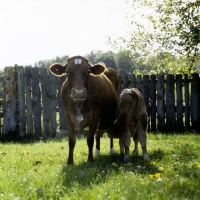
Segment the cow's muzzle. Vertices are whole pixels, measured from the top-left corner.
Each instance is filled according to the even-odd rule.
[[[71,92],[71,96],[75,103],[76,102],[82,102],[86,99],[87,95],[87,92],[85,88],[72,88]]]

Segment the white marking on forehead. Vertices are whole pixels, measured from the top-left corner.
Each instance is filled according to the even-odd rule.
[[[82,63],[82,59],[80,58],[76,58],[74,61],[75,65],[80,64]]]

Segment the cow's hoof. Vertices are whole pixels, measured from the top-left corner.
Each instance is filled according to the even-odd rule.
[[[94,156],[99,156],[100,154],[100,149],[99,151],[96,147],[95,151]]]
[[[87,162],[93,162],[94,160],[95,159],[90,159],[88,158]]]
[[[67,164],[73,164],[75,163],[71,160],[69,160],[68,159]]]
[[[150,159],[148,155],[149,154],[145,154],[143,157],[144,161],[150,161]]]
[[[123,163],[126,163],[130,160],[129,155],[126,154],[124,157],[123,161],[125,162]]]
[[[114,154],[115,152],[114,148],[112,147],[110,150],[110,155]]]

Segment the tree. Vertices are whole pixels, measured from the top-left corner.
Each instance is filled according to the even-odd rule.
[[[114,68],[116,71],[118,68],[116,62],[116,54],[111,51],[106,52],[98,51],[96,53],[93,51],[91,51],[91,53],[86,55],[85,57],[92,63],[94,64],[95,63],[100,62],[104,62],[108,68],[109,67]]]
[[[185,71],[186,73],[190,73],[194,70],[200,56],[200,0],[178,0],[174,1],[170,0],[147,0],[143,1],[139,0],[127,0],[132,6],[134,15],[129,18],[130,22],[130,31],[128,35],[129,36],[117,38],[116,40],[112,40],[112,38],[109,38],[109,42],[117,49],[128,49],[132,51],[137,51],[144,57],[146,61],[159,54],[167,53],[169,61],[168,63],[167,61],[165,67],[169,69],[175,65],[171,65],[174,60],[175,62],[174,56],[180,59],[181,57],[185,64],[184,68],[179,67],[180,71]],[[137,16],[140,15],[140,18]]]

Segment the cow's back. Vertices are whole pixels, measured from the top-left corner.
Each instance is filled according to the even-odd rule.
[[[111,82],[113,85],[117,93],[118,87],[118,75],[116,71],[117,70],[115,70],[112,68],[106,68],[104,72],[104,73]]]

